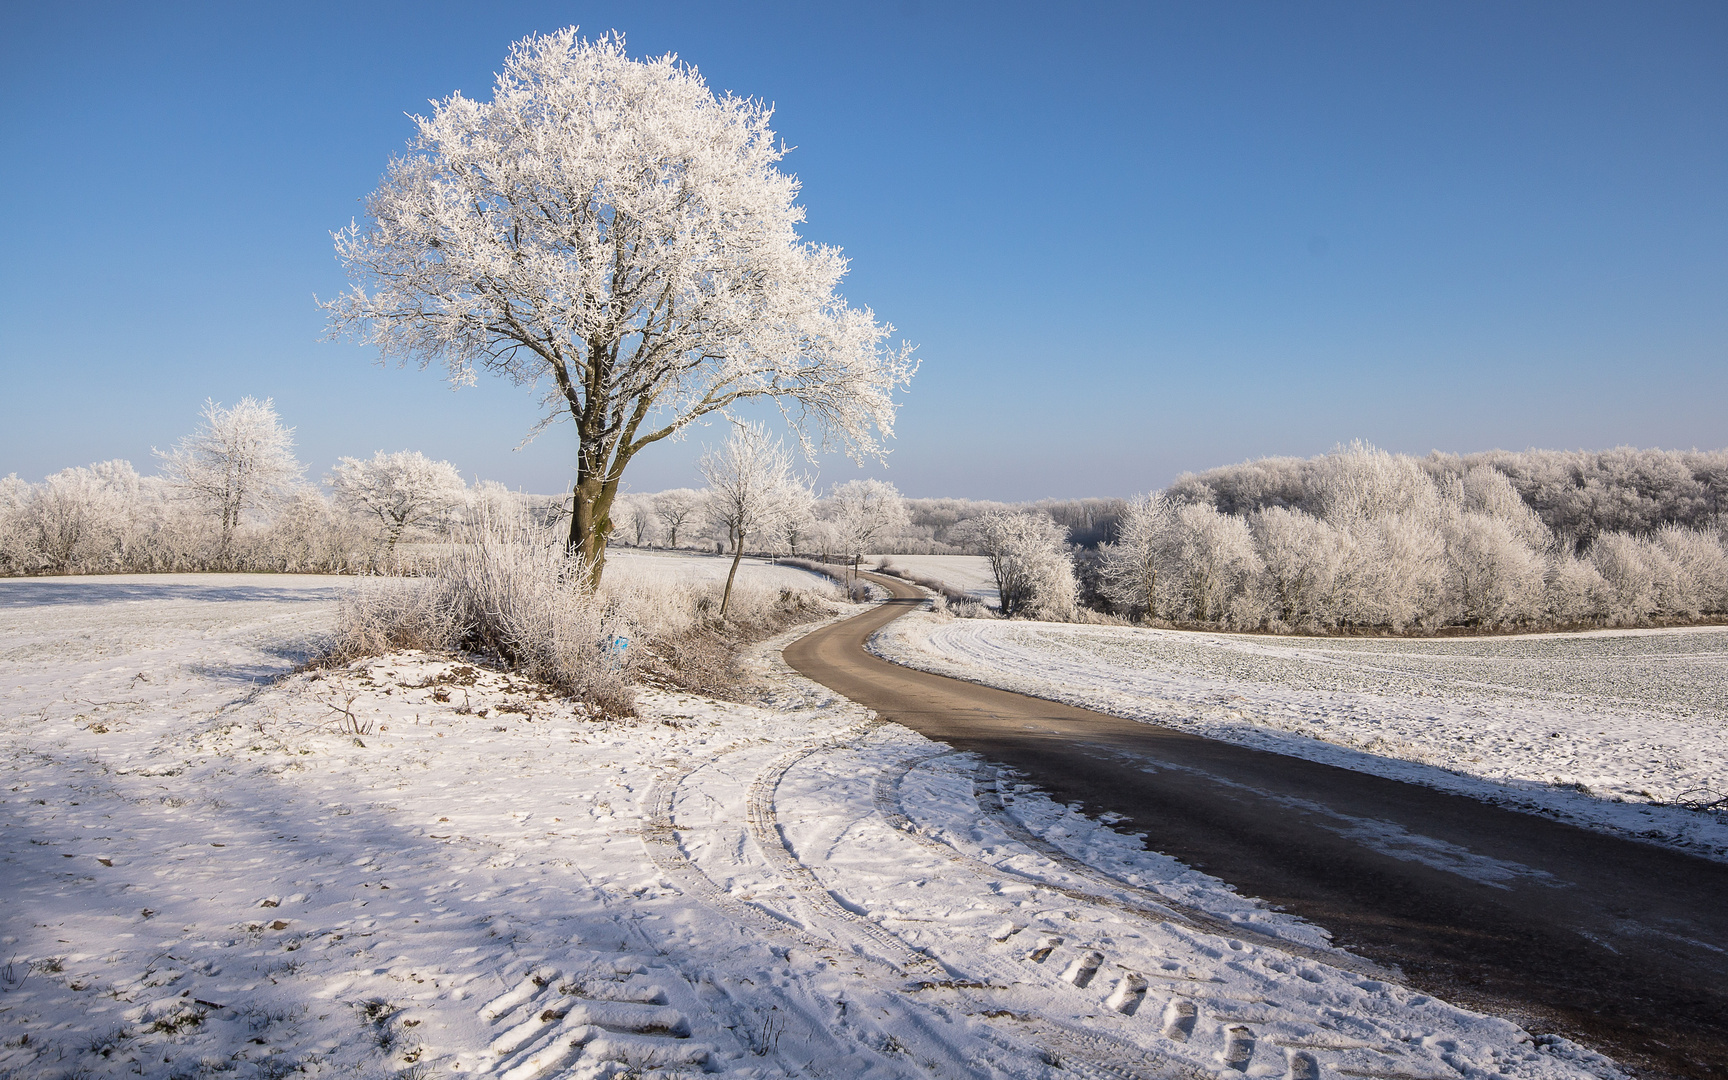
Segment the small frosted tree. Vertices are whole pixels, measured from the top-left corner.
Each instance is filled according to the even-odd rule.
[[[837,249],[803,242],[797,180],[775,167],[785,152],[769,128],[770,110],[757,101],[713,94],[694,69],[669,56],[639,62],[626,57],[622,37],[586,42],[569,29],[515,43],[488,103],[453,94],[419,118],[412,154],[395,160],[366,207],[371,222],[337,234],[336,250],[355,284],[327,306],[333,333],[352,333],[390,359],[443,365],[453,385],[472,383],[481,370],[541,389],[545,415],[533,433],[562,418],[573,422],[578,446],[568,545],[600,580],[613,503],[630,461],[645,448],[751,399],[773,398],[785,410],[806,453],[813,449],[812,430],[858,459],[879,455],[896,411],[892,396],[915,371],[911,347],[884,348],[892,329],[836,294],[847,264]]]
[[[294,457],[293,429],[283,426],[270,398],[262,402],[248,396],[229,409],[208,399],[202,413],[204,424],[169,452],[157,451],[163,475],[178,495],[203,505],[219,522],[219,557],[225,561],[231,558],[233,537],[246,511],[267,508],[294,492],[302,484],[304,468]]]
[[[909,526],[911,520],[904,499],[892,483],[874,479],[851,480],[836,486],[826,501],[828,519],[832,526],[832,541],[853,565],[889,537],[897,536]]]
[[[1169,528],[1174,518],[1174,508],[1161,492],[1142,496],[1130,502],[1123,514],[1115,543],[1103,545],[1100,552],[1101,591],[1107,599],[1132,613],[1156,617],[1161,588],[1168,590],[1167,573],[1169,569]]]
[[[126,569],[128,546],[137,524],[140,479],[127,460],[115,460],[86,467],[67,468],[50,476],[40,485],[19,485],[17,511],[26,558],[53,573]]]
[[[1256,583],[1265,604],[1275,618],[1287,626],[1328,625],[1336,620],[1336,596],[1340,573],[1349,553],[1346,538],[1326,523],[1299,510],[1275,506],[1257,510],[1248,521],[1262,564]]]
[[[1507,520],[1483,513],[1465,512],[1448,521],[1443,529],[1446,555],[1445,593],[1451,615],[1470,625],[1489,626],[1535,619],[1545,608],[1545,580],[1549,565],[1542,553],[1532,549]]]
[[[377,517],[385,531],[387,552],[393,551],[403,532],[409,528],[434,523],[465,502],[466,487],[457,469],[449,462],[435,461],[416,451],[387,452],[379,451],[368,461],[344,456],[325,478],[340,503],[359,514]]]
[[[626,520],[626,525],[630,532],[634,546],[642,547],[647,544],[656,520],[654,508],[649,498],[644,495],[631,499]]]
[[[704,455],[698,466],[709,486],[705,499],[710,521],[726,538],[733,555],[723,595],[720,616],[725,618],[734,581],[747,541],[779,528],[798,482],[792,477],[790,457],[778,439],[770,439],[763,424],[738,422],[724,447]]]
[[[681,488],[660,492],[653,498],[653,512],[668,535],[667,546],[674,549],[678,548],[678,533],[699,514],[703,504],[701,495],[693,490]]]
[[[809,550],[812,538],[816,535],[817,521],[815,511],[816,501],[815,494],[804,482],[795,482],[787,489],[776,537],[790,555],[797,556],[801,550]]]
[[[1045,620],[1065,620],[1072,617],[1078,591],[1066,531],[1046,514],[1027,512],[1016,513],[993,511],[975,520],[970,533],[990,564],[998,589],[1002,614],[1010,617],[1018,615]]]
[[[1246,520],[1219,512],[1210,505],[1194,504],[1176,509],[1172,526],[1173,555],[1182,568],[1178,592],[1186,617],[1202,623],[1226,621],[1231,615],[1233,603],[1246,595],[1248,582],[1262,567]]]

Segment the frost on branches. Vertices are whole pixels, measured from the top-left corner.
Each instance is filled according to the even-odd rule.
[[[378,451],[369,461],[343,456],[325,480],[343,505],[359,513],[377,517],[385,531],[386,551],[392,553],[405,528],[433,523],[464,502],[468,491],[458,471],[450,462],[434,461],[415,451],[389,453]]]
[[[642,61],[626,58],[622,37],[586,42],[570,29],[516,43],[487,103],[452,94],[417,122],[413,153],[394,161],[367,205],[370,222],[337,233],[336,250],[355,284],[327,306],[334,333],[350,333],[402,362],[441,363],[454,384],[470,383],[484,370],[542,390],[545,415],[535,431],[566,417],[577,427],[578,455],[570,545],[600,575],[613,502],[627,464],[642,448],[747,398],[774,398],[781,404],[806,448],[837,446],[856,457],[879,456],[896,412],[892,395],[915,371],[911,346],[884,347],[892,328],[835,294],[847,265],[838,250],[799,239],[798,181],[775,168],[784,151],[769,128],[770,110],[757,101],[712,93],[695,70],[668,56]]]
[[[791,474],[791,458],[777,439],[771,440],[760,423],[736,423],[732,435],[722,449],[705,454],[698,466],[709,486],[706,495],[707,514],[716,530],[726,536],[733,555],[719,614],[724,619],[730,601],[733,585],[746,543],[752,538],[774,532],[783,524],[789,512],[806,501],[803,484]]]
[[[159,452],[163,477],[184,496],[205,506],[220,520],[220,552],[225,560],[232,551],[234,534],[245,511],[270,507],[301,487],[304,469],[293,454],[293,429],[282,425],[271,400],[260,402],[248,396],[229,409],[207,399],[203,412],[204,425],[169,452]]]

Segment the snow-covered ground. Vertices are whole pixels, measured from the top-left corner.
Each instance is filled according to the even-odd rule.
[[[1464,639],[1323,639],[1214,634],[1136,628],[961,620],[920,612],[890,623],[872,642],[878,654],[912,666],[1276,751],[1548,812],[1581,823],[1654,840],[1728,860],[1728,815],[1661,805],[1728,794],[1728,631],[1716,628],[1617,631]]]
[[[1000,791],[991,772],[797,678],[768,643],[755,658],[766,693],[759,708],[646,690],[635,721],[597,720],[510,677],[457,659],[403,653],[337,670],[291,674],[309,637],[329,623],[338,581],[218,577],[0,581],[0,741],[5,751],[0,826],[0,1076],[495,1076],[512,1078],[678,1075],[889,1077],[1614,1075],[1604,1059],[1401,987],[1392,976],[1326,946],[1325,935],[1013,784]]]
[[[720,556],[683,550],[668,551],[645,548],[608,547],[606,554],[607,570],[622,568],[624,572],[650,574],[663,579],[667,577],[694,582],[724,582],[733,562],[730,555]],[[739,570],[740,579],[766,586],[809,587],[814,580],[827,580],[807,570],[778,564],[766,559],[746,556],[741,562]]]
[[[870,556],[865,565],[873,566],[885,561],[891,566],[945,583],[991,605],[999,604],[999,592],[987,559],[983,556],[961,555],[894,555]]]

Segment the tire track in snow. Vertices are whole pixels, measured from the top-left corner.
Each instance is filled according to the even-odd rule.
[[[1098,904],[1154,923],[1172,921],[1205,932],[1244,939],[1272,950],[1321,962],[1342,970],[1382,980],[1396,980],[1396,973],[1345,952],[1312,947],[1244,926],[1124,880],[1083,861],[1036,834],[1015,818],[999,794],[1000,773],[983,766],[974,771],[974,794],[981,812],[992,818],[1013,840],[1094,887],[1088,890],[1052,881],[1047,877],[988,862],[963,852],[948,842],[924,833],[905,812],[901,785],[912,770],[962,751],[947,750],[908,758],[883,768],[875,781],[874,800],[878,812],[891,827],[950,859],[991,875],[1008,875],[1079,901]],[[1111,894],[1126,892],[1140,899],[1127,901]]]
[[[855,747],[864,738],[886,724],[872,719],[821,743],[806,745],[777,759],[750,785],[749,816],[752,834],[777,871],[819,911],[905,959],[898,967],[908,974],[930,973],[939,979],[919,983],[916,989],[935,988],[955,994],[968,1017],[1010,1020],[1027,1029],[1027,1036],[1045,1048],[1046,1060],[1079,1074],[1099,1077],[1195,1080],[1215,1074],[1134,1043],[1052,1019],[1007,1010],[953,978],[943,963],[910,945],[891,931],[850,909],[833,891],[823,886],[809,866],[799,859],[779,825],[775,794],[788,771],[800,762],[819,753]],[[1004,970],[1017,981],[1024,978],[1023,969]]]

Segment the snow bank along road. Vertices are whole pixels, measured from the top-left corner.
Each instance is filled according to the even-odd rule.
[[[213,576],[0,582],[0,1077],[43,1077],[692,1077],[1289,1078],[1506,1076],[1545,1080],[1619,1076],[1613,1063],[1559,1037],[1539,1036],[1401,985],[1371,963],[1333,949],[1317,926],[1273,910],[1003,776],[987,763],[886,722],[787,670],[773,641],[756,656],[766,694],[758,708],[645,690],[636,721],[598,719],[513,678],[458,659],[403,652],[328,671],[291,674],[309,633],[329,624],[337,581]]]
[[[810,634],[785,650],[786,662],[816,681],[920,733],[1009,768],[1053,795],[1145,835],[1147,846],[1327,928],[1339,943],[1375,960],[1401,967],[1415,984],[1473,1006],[1507,1014],[1532,1026],[1565,1031],[1657,1073],[1690,1076],[1728,1075],[1728,865],[1418,785],[1237,745],[889,664],[864,650],[872,634],[919,603],[905,583],[881,579],[900,599],[858,618]]]

